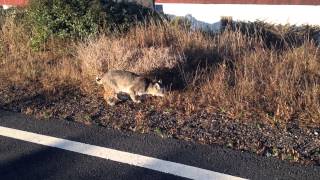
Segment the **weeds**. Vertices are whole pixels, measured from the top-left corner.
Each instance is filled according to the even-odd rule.
[[[25,86],[37,84],[42,88],[50,92],[59,91],[59,87],[77,87],[87,94],[98,91],[94,82],[95,76],[111,69],[123,69],[163,79],[171,93],[157,106],[172,110],[180,110],[187,114],[203,109],[210,111],[221,111],[231,117],[244,120],[261,119],[261,123],[285,125],[293,120],[297,120],[301,126],[318,126],[320,122],[320,59],[318,47],[309,36],[299,40],[299,44],[292,46],[287,43],[282,43],[283,48],[277,49],[269,44],[274,41],[265,42],[269,39],[256,34],[251,35],[249,30],[244,31],[240,29],[233,31],[227,30],[219,34],[211,35],[201,32],[188,30],[179,26],[174,26],[169,23],[158,24],[154,22],[147,24],[141,24],[133,28],[125,34],[109,35],[104,34],[74,43],[59,42],[54,39],[49,39],[45,46],[44,50],[37,52],[32,51],[28,42],[30,35],[23,26],[8,17],[2,24],[0,35],[1,50],[0,57],[1,67],[0,74],[6,81]],[[287,42],[286,38],[282,38],[281,41]]]

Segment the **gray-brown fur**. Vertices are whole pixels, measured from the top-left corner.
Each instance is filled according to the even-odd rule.
[[[96,80],[98,84],[102,84],[104,87],[105,91],[110,91],[111,90],[113,91],[111,97],[106,97],[105,95],[105,98],[110,105],[114,105],[116,102],[112,101],[112,99],[116,99],[116,101],[120,101],[117,97],[118,92],[119,93],[127,93],[134,102],[138,103],[141,101],[137,100],[137,96],[141,96],[142,95],[147,94],[155,96],[162,96],[164,95],[163,90],[160,86],[159,82],[154,82],[147,78],[139,75],[132,72],[120,70],[112,70],[114,71],[109,71],[96,79]]]

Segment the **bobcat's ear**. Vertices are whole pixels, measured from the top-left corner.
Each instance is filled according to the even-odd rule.
[[[159,83],[155,83],[154,86],[157,90],[160,90],[161,89]]]
[[[162,80],[161,79],[157,81],[157,83],[162,84]]]

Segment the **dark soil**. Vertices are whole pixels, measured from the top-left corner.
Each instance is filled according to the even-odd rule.
[[[294,122],[289,123],[285,128],[263,124],[258,120],[244,121],[230,118],[225,113],[217,111],[211,112],[202,108],[191,114],[185,113],[177,108],[165,108],[158,106],[162,98],[156,98],[146,97],[141,104],[135,104],[129,100],[112,107],[108,106],[100,95],[96,94],[89,94],[82,93],[78,88],[63,87],[58,90],[47,92],[36,86],[15,86],[7,84],[3,81],[0,85],[0,108],[6,110],[24,113],[34,115],[40,119],[55,118],[84,123],[89,125],[95,124],[125,131],[133,131],[141,133],[154,133],[164,138],[174,138],[206,144],[217,144],[231,148],[255,153],[260,155],[277,157],[283,160],[305,164],[309,164],[320,165],[320,128],[302,127],[297,126]]]

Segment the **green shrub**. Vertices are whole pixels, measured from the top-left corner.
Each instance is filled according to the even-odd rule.
[[[39,45],[47,40],[50,36],[72,39],[79,39],[95,34],[100,30],[104,30],[110,33],[119,32],[125,32],[130,29],[130,27],[140,22],[147,22],[147,21],[156,19],[160,20],[161,18],[157,13],[150,9],[138,4],[132,3],[117,3],[112,1],[102,0],[31,0],[28,12],[29,19],[33,27],[33,36],[31,43],[33,47],[39,47]]]
[[[96,0],[31,0],[30,5],[28,10],[28,14],[31,22],[33,26],[33,37],[31,41],[32,45],[36,47],[47,40],[48,37],[52,36],[62,38],[82,38],[98,32],[99,24],[99,14],[102,8],[100,1]]]
[[[170,24],[176,27],[181,27],[185,29],[191,29],[192,22],[187,18],[185,17],[179,16],[175,16],[177,17],[171,17],[169,23],[170,21]]]
[[[110,1],[110,2],[104,4],[104,11],[106,12],[104,20],[105,22],[105,29],[109,32],[124,32],[128,31],[131,27],[138,24],[139,23],[145,23],[151,20],[157,21],[161,22],[163,17],[159,14],[151,9],[150,9],[139,4],[133,3],[127,3],[129,2],[124,3],[122,2],[118,3]]]

